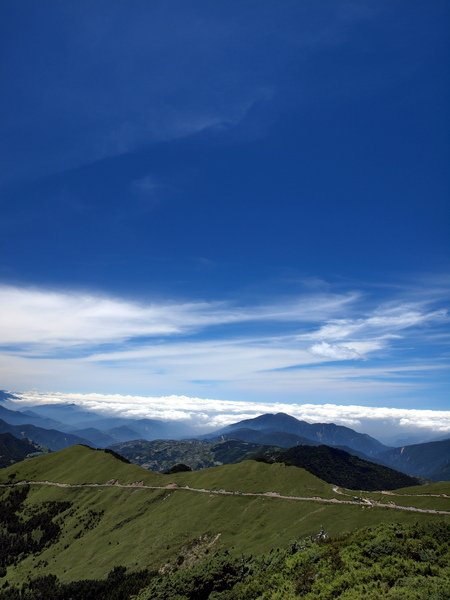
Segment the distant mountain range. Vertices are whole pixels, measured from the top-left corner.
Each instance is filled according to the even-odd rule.
[[[334,446],[345,446],[363,453],[370,458],[389,448],[371,436],[359,433],[347,427],[328,423],[311,424],[305,421],[301,421],[284,413],[265,414],[252,419],[247,419],[231,425],[205,436],[209,439],[220,438],[232,438],[259,443],[289,447],[299,444],[322,444]]]
[[[224,432],[219,435],[215,432],[209,435],[203,436],[203,439],[219,441],[230,440],[239,440],[260,445],[277,446],[287,448],[298,445],[318,445],[321,443],[312,439],[301,436],[295,434],[282,431],[262,431],[249,428],[239,428],[234,431]]]
[[[330,423],[310,423],[302,421],[284,413],[265,414],[252,419],[243,420],[203,436],[197,437],[189,426],[183,423],[153,419],[135,419],[113,416],[108,416],[84,409],[72,403],[30,406],[22,410],[13,410],[15,397],[7,392],[0,392],[0,433],[8,433],[20,439],[27,439],[52,450],[56,450],[75,444],[84,444],[102,448],[125,443],[130,444],[121,448],[128,459],[132,447],[135,455],[140,456],[137,448],[142,441],[161,440],[185,440],[184,446],[178,445],[178,462],[185,463],[192,467],[179,450],[183,446],[189,458],[193,445],[186,445],[186,439],[198,438],[210,444],[207,455],[203,447],[199,460],[205,466],[228,461],[217,458],[211,448],[220,442],[233,441],[236,457],[242,451],[238,442],[256,446],[274,446],[280,448],[324,445],[343,450],[361,459],[389,467],[414,477],[437,480],[450,480],[450,439],[403,446],[398,448],[390,448],[369,435],[357,432],[350,428]],[[148,462],[148,468],[160,468],[150,465],[153,456],[147,447],[140,458],[131,458],[141,464]]]
[[[83,444],[87,445],[88,441],[75,435],[67,434],[63,432],[51,429],[46,429],[27,424],[21,425],[11,425],[0,419],[0,433],[8,433],[19,439],[26,439],[52,450],[59,450],[77,444]]]
[[[127,441],[140,438],[147,439],[159,439],[164,438],[179,439],[192,436],[193,430],[185,424],[174,421],[166,421],[155,419],[135,419],[113,416],[108,416],[84,409],[72,403],[64,404],[48,404],[33,406],[31,412],[41,418],[49,419],[54,423],[59,423],[59,429],[78,435],[80,431],[95,429],[94,436],[101,432],[112,437],[114,441]]]
[[[394,448],[389,448],[371,436],[359,433],[347,427],[327,423],[311,424],[283,413],[265,414],[252,419],[246,419],[204,436],[203,439],[216,440],[235,439],[265,445],[283,447],[325,445],[343,450],[362,459],[395,469],[411,476],[434,480],[450,480],[450,439]]]
[[[50,429],[51,428],[57,428],[61,429],[65,426],[60,422],[48,418],[42,417],[32,411],[21,411],[11,410],[6,408],[0,404],[0,419],[12,425],[22,425],[27,424]]]

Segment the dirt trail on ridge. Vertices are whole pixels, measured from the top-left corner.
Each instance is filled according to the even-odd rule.
[[[43,481],[21,481],[4,484],[0,484],[0,488],[8,488],[28,485],[33,486],[45,486],[74,489],[95,488],[115,488],[139,490],[169,490],[173,492],[184,492],[243,497],[261,497],[279,500],[292,501],[312,502],[324,504],[333,504],[350,505],[369,508],[381,508],[426,514],[450,516],[450,510],[426,509],[410,506],[399,505],[392,502],[380,502],[368,498],[352,496],[341,491],[337,485],[332,488],[334,493],[353,498],[349,500],[334,498],[324,498],[317,496],[302,496],[284,495],[275,491],[263,492],[248,492],[195,488],[187,486],[180,487],[175,483],[170,483],[165,486],[154,486],[146,485],[141,481],[123,485],[116,480],[110,480],[105,483],[92,483],[72,484],[45,480]],[[412,494],[408,497],[419,497],[428,496],[447,497],[445,494],[441,495]],[[381,492],[390,495],[394,495],[389,492]],[[402,497],[401,493],[395,496]]]

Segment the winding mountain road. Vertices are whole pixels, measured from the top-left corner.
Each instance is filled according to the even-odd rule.
[[[116,480],[111,480],[105,483],[93,483],[73,484],[43,480],[45,481],[22,481],[0,484],[0,488],[9,488],[21,486],[45,486],[74,489],[95,488],[111,488],[151,490],[180,491],[216,495],[271,498],[273,499],[331,504],[350,505],[369,508],[381,508],[426,514],[450,516],[450,511],[433,509],[427,509],[410,506],[399,505],[392,502],[385,503],[362,497],[355,499],[347,500],[335,498],[324,498],[317,496],[302,496],[284,495],[277,492],[248,492],[195,488],[187,486],[179,486],[175,483],[171,483],[165,486],[154,486],[146,485],[141,481],[123,485]],[[335,493],[348,496],[336,486],[332,488]],[[418,493],[418,497],[424,496]]]

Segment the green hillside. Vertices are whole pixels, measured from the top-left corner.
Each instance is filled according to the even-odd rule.
[[[419,480],[390,468],[373,463],[355,456],[343,450],[324,445],[314,447],[308,446],[296,446],[286,450],[268,449],[262,451],[254,458],[269,463],[278,462],[303,468],[325,481],[353,489],[376,490],[389,490],[418,484]]]
[[[38,460],[28,460],[4,470],[0,470],[0,482],[7,481],[13,473],[16,480],[28,480],[41,481],[48,480],[71,484],[80,483],[104,483],[112,479],[117,479],[124,483],[129,483],[143,479],[150,484],[159,481],[159,475],[145,470],[135,465],[128,464],[119,460],[113,454],[103,450],[96,450],[87,446],[77,445],[39,457]]]
[[[382,489],[387,490],[420,483],[418,479],[384,466],[363,459],[343,450],[324,445],[299,445],[286,449],[270,446],[264,446],[238,440],[228,440],[217,443],[213,443],[202,440],[160,440],[152,441],[138,440],[114,445],[110,447],[134,463],[154,471],[169,472],[174,465],[181,463],[195,470],[252,459],[271,464],[275,462],[306,469],[320,479],[327,482],[353,489],[377,490]]]
[[[243,557],[237,559],[225,554],[215,556],[201,564],[188,568],[181,568],[169,574],[154,577],[147,588],[140,592],[138,600],[196,599],[233,600],[378,600],[382,598],[393,600],[445,600],[450,597],[450,525],[442,524],[427,524],[407,526],[385,524],[372,529],[365,529],[333,539],[324,533],[316,538],[298,540],[288,548],[255,558]]]
[[[165,565],[176,565],[178,561],[200,561],[215,550],[226,549],[235,557],[243,553],[259,555],[276,547],[282,547],[301,537],[316,534],[322,526],[332,535],[383,522],[432,522],[443,518],[450,522],[450,517],[370,507],[353,500],[354,493],[336,489],[302,469],[278,464],[271,465],[250,461],[194,472],[160,475],[123,462],[107,452],[76,446],[56,453],[27,460],[0,471],[2,515],[11,514],[11,494],[24,493],[15,511],[23,523],[47,523],[49,543],[36,551],[19,554],[6,565],[8,581],[13,584],[38,575],[55,574],[64,582],[86,578],[104,579],[113,567],[121,565],[131,570],[158,569]],[[311,498],[304,501],[267,496],[245,496],[267,492]],[[48,482],[85,487],[57,487],[42,483],[9,487],[6,482]],[[425,499],[429,508],[441,507],[442,497]],[[6,548],[12,539],[4,523],[2,543]],[[410,497],[399,495],[394,502],[413,506]],[[329,500],[351,501],[352,505],[318,502],[317,497]],[[27,533],[39,540],[42,535],[38,527]],[[160,489],[131,486],[137,482]],[[428,486],[419,486],[420,494],[426,493]],[[194,489],[174,488],[176,484]],[[236,493],[225,494],[219,490]]]

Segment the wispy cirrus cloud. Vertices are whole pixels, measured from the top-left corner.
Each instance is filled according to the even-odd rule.
[[[434,322],[448,322],[448,311],[443,308],[436,310],[430,309],[426,302],[393,304],[389,303],[375,308],[371,314],[363,317],[331,320],[315,330],[299,335],[300,339],[304,340],[317,341],[309,348],[313,354],[337,360],[354,359],[362,358],[371,353],[389,346],[389,341],[401,338],[405,331],[414,328],[421,327]]]
[[[398,332],[407,328],[421,325],[429,321],[447,318],[447,309],[429,310],[425,303],[418,302],[414,304],[402,304],[394,306],[388,305],[376,308],[372,314],[364,318],[331,320],[317,330],[303,335],[303,339],[318,340],[341,340],[350,338],[356,335],[394,335]]]
[[[444,348],[447,338],[433,335],[447,330],[448,318],[442,303],[402,300],[394,306],[391,298],[378,302],[355,290],[335,291],[330,288],[306,291],[294,297],[273,298],[265,304],[224,301],[191,301],[135,300],[87,292],[4,286],[0,288],[0,376],[5,385],[14,389],[37,387],[44,389],[84,389],[113,390],[134,393],[146,390],[163,395],[174,393],[204,394],[212,391],[217,396],[232,398],[307,398],[322,402],[337,399],[346,403],[359,398],[378,402],[381,396],[391,403],[424,396],[430,388],[442,395],[442,378],[448,363]]]
[[[109,342],[113,343],[146,336],[171,336],[201,330],[212,326],[255,321],[265,322],[270,321],[314,322],[337,313],[345,306],[354,302],[357,296],[353,293],[312,295],[270,304],[242,306],[228,302],[214,302],[134,301],[92,293],[55,291],[43,289],[2,286],[0,290],[0,344],[61,345],[85,345]]]
[[[325,358],[332,360],[343,360],[360,359],[375,351],[381,350],[385,345],[383,338],[367,341],[349,341],[348,343],[334,344],[324,341],[315,344],[310,347],[309,350],[312,355]]]

